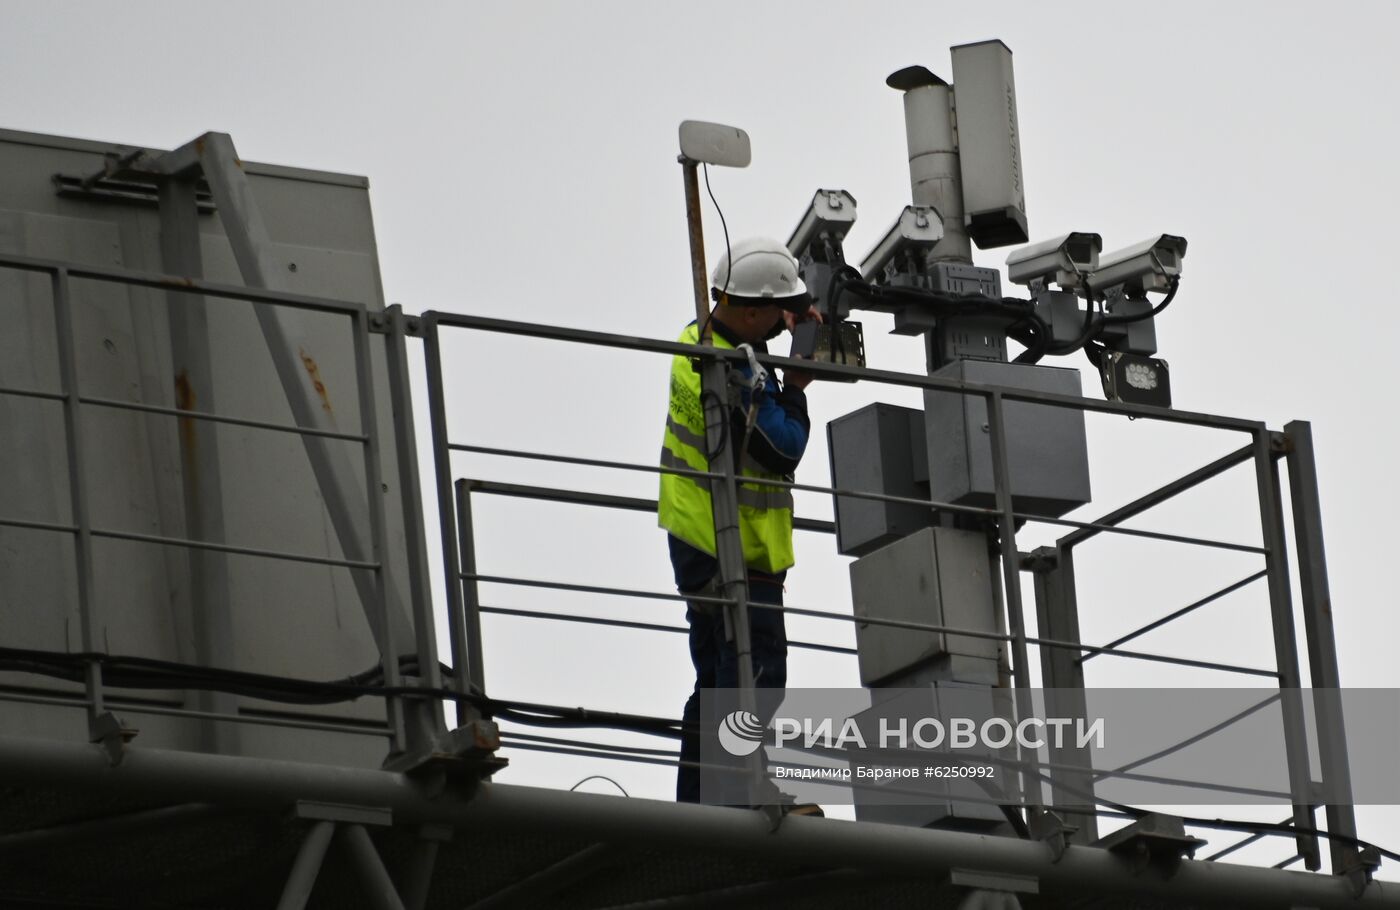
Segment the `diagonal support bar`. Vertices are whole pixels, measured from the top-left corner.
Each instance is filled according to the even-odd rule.
[[[363,893],[369,905],[384,910],[406,910],[379,855],[364,827],[357,824],[345,826],[341,833],[343,842],[354,859],[360,872],[365,889]]]
[[[280,285],[280,267],[273,255],[271,241],[230,136],[223,133],[208,133],[163,157],[156,167],[167,172],[188,172],[195,160],[202,167],[245,284],[257,289],[288,290]],[[387,553],[360,525],[367,508],[366,496],[343,447],[329,444],[323,437],[303,436],[303,442],[340,543],[347,559],[384,562]],[[301,426],[324,430],[336,430],[334,418],[326,412],[305,363],[311,355],[309,345],[283,308],[259,305],[253,307],[295,420]],[[365,571],[351,573],[381,652],[393,651],[392,643],[413,641],[408,615],[392,584],[385,584],[383,608],[374,580]],[[382,608],[387,613],[384,630],[378,617]]]
[[[311,828],[302,843],[277,906],[277,910],[302,910],[308,901],[335,830],[335,824],[329,821],[319,821]]]

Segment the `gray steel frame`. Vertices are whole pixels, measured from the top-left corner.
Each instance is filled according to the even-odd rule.
[[[1303,612],[1313,686],[1320,690],[1339,687],[1310,432],[1304,423],[1290,423],[1284,434],[1273,434],[1260,422],[978,385],[931,377],[762,356],[767,366],[797,367],[822,375],[978,395],[988,400],[998,497],[996,509],[981,509],[803,484],[786,484],[793,489],[917,503],[939,509],[996,517],[1001,529],[1004,592],[1011,631],[1000,634],[873,618],[861,621],[1008,641],[1014,658],[1013,671],[1018,695],[1029,689],[1029,645],[1043,650],[1046,685],[1061,688],[1082,686],[1082,664],[1099,653],[1274,677],[1295,700],[1301,681],[1293,624],[1277,458],[1288,458],[1293,515],[1299,547]],[[363,446],[367,477],[377,482],[379,463],[369,362],[370,334],[386,334],[402,485],[416,488],[406,346],[408,337],[422,336],[426,355],[429,410],[446,581],[452,668],[446,691],[462,695],[485,690],[480,612],[503,609],[481,606],[477,582],[514,583],[672,600],[676,595],[478,574],[474,560],[471,491],[633,510],[652,508],[651,501],[473,480],[452,482],[451,451],[512,455],[619,469],[690,474],[733,484],[732,472],[694,472],[576,457],[523,452],[454,443],[448,438],[439,333],[445,328],[492,332],[701,358],[717,376],[744,356],[736,352],[619,335],[436,312],[408,318],[396,308],[374,321],[360,305],[300,295],[101,267],[82,266],[0,254],[0,267],[48,273],[52,279],[62,382],[60,392],[7,388],[0,392],[62,402],[69,445],[69,473],[73,488],[73,521],[67,524],[0,518],[0,525],[73,534],[76,542],[82,644],[87,653],[97,653],[102,619],[98,593],[92,589],[91,550],[93,538],[105,536],[212,552],[237,553],[343,566],[375,572],[378,607],[374,617],[381,640],[386,682],[393,686],[400,679],[383,575],[382,504],[375,515],[376,496],[369,495],[375,543],[372,559],[333,559],[196,540],[124,533],[91,527],[84,492],[85,449],[80,407],[122,407],[150,413],[251,426],[310,437],[350,440]],[[81,396],[75,363],[70,288],[72,278],[163,288],[206,298],[251,300],[258,308],[288,306],[344,315],[352,321],[364,424],[359,434],[310,425],[282,425]],[[1005,401],[1030,401],[1047,405],[1203,426],[1250,434],[1251,443],[1093,522],[1040,518],[1015,512],[1007,489],[1003,422]],[[1124,534],[1262,554],[1266,569],[1104,646],[1086,645],[1079,640],[1073,569],[1073,548],[1101,533]],[[1268,578],[1277,668],[1260,670],[1126,650],[1117,646],[1260,578]],[[1254,462],[1264,547],[1119,527],[1124,521],[1235,466]],[[95,735],[112,733],[101,721],[115,702],[129,710],[227,722],[268,723],[365,733],[369,728],[279,717],[233,716],[223,712],[182,710],[110,698],[104,688],[99,661],[90,661],[82,698],[48,698],[0,690],[0,698],[85,706]],[[432,599],[425,588],[426,542],[423,537],[421,503],[405,503],[409,530],[410,565],[419,569],[411,589],[417,652],[425,698],[413,700],[425,705],[439,703],[436,645],[431,633]],[[163,754],[150,760],[178,777],[188,774],[242,795],[240,769],[262,764],[252,760]],[[36,743],[0,742],[0,762],[20,775],[45,774],[63,767],[82,777],[86,752],[62,753]],[[1285,712],[1294,802],[1293,823],[1302,830],[1311,827],[1313,809],[1308,798],[1309,774],[1301,738],[1301,713],[1296,703]],[[1323,743],[1322,772],[1336,786],[1348,787],[1342,721],[1333,696],[1317,695]],[[1051,549],[1024,560],[1015,548],[1016,523],[1020,518],[1073,528]],[[1026,634],[1020,573],[1026,568],[1035,574],[1042,636]],[[1354,813],[1348,805],[1327,806],[1329,830],[1348,837],[1355,834]],[[407,734],[398,697],[388,696],[391,748],[402,749]],[[1315,894],[1319,906],[1333,906],[1334,886],[1304,885],[1290,878],[1289,895]],[[1356,871],[1357,849],[1333,842],[1332,867],[1337,874]],[[1319,865],[1317,837],[1298,831],[1298,853],[1313,870]],[[741,565],[738,586],[730,583],[723,597],[711,598],[744,615]],[[404,779],[381,772],[364,772],[365,795],[393,780],[400,789]],[[652,823],[627,809],[614,820],[634,828],[621,834],[631,836]],[[303,772],[282,768],[312,791],[321,792],[329,782]],[[1240,889],[1241,899],[1258,900],[1275,885],[1252,879],[1250,887]],[[852,622],[850,615],[788,606],[793,613]],[[488,787],[471,805],[490,804],[515,798],[489,796],[509,789]],[[1053,762],[1048,768],[1053,793],[1057,772],[1076,774],[1074,763]],[[160,790],[160,781],[123,770],[123,778]],[[830,533],[831,523],[798,519],[799,528]],[[956,835],[941,834],[938,848],[957,855]],[[677,627],[599,619],[595,621],[671,631]],[[451,821],[420,805],[424,820]],[[457,698],[459,724],[471,714]],[[360,836],[351,832],[352,849],[363,850]],[[1374,886],[1357,907],[1378,897]],[[930,856],[921,852],[918,862],[926,869]],[[151,750],[127,749],[127,754],[151,754]],[[719,824],[697,815],[703,827]],[[793,819],[783,827],[806,827]],[[1002,868],[1024,868],[1021,860]],[[397,799],[415,800],[404,790]],[[181,789],[172,778],[170,792]],[[526,803],[543,797],[522,796]]]

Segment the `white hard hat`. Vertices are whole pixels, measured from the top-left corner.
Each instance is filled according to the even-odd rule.
[[[805,312],[810,303],[806,286],[799,275],[797,262],[784,245],[774,239],[759,237],[738,241],[719,261],[714,270],[711,283],[716,295],[726,294],[738,304],[745,305],[772,303],[797,312]]]

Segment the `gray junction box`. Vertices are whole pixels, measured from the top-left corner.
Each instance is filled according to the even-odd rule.
[[[881,403],[874,403],[828,423],[828,448],[833,486],[842,489],[925,500],[929,498],[928,467],[922,411]],[[844,555],[861,556],[934,522],[935,513],[928,507],[848,496],[835,496],[837,550]]]
[[[1091,500],[1085,423],[1082,411],[1031,402],[1007,401],[1004,410],[1009,476],[1015,510],[1056,518]],[[933,501],[992,508],[996,503],[987,401],[980,396],[937,390],[925,390],[926,435],[930,497]],[[967,360],[951,363],[933,373],[934,377],[1072,396],[1082,395],[1079,370],[1022,364]]]
[[[996,633],[996,605],[985,533],[944,528],[924,528],[855,561],[850,567],[854,614],[859,618],[871,617]],[[856,632],[860,678],[863,685],[908,685],[920,669],[932,670],[936,676],[970,682],[995,681],[999,641],[857,622]]]

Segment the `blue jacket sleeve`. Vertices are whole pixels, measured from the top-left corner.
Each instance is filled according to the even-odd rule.
[[[757,415],[748,442],[747,450],[749,455],[768,471],[785,475],[793,474],[805,450],[810,431],[805,392],[795,387],[779,388],[777,380],[770,376],[764,392],[760,395]],[[748,407],[750,400],[747,389],[743,396],[744,409],[735,409],[731,414],[736,441],[743,439]]]

